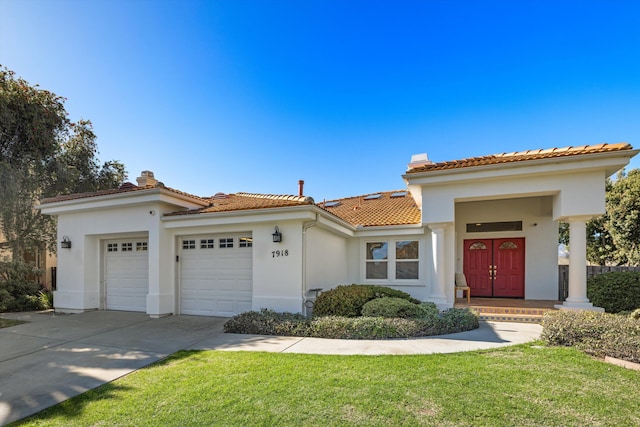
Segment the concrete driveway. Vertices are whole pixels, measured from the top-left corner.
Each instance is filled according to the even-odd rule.
[[[326,354],[418,354],[445,353],[492,348],[528,342],[539,337],[541,330],[540,325],[529,324],[482,322],[480,329],[456,334],[414,339],[381,341],[361,340],[342,340],[226,334],[222,333],[226,318],[191,316],[171,316],[154,320],[142,313],[103,311],[93,311],[74,315],[63,315],[50,313],[3,313],[2,317],[28,321],[26,324],[0,329],[0,425],[21,419],[159,360],[181,349],[204,349]]]

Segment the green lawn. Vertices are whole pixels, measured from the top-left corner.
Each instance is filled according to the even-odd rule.
[[[591,358],[571,348],[549,348],[528,344],[496,350],[446,355],[390,356],[331,356],[219,351],[180,352],[166,360],[52,408],[19,425],[218,426],[333,426],[358,425],[406,426],[419,425],[448,426],[532,426],[545,425],[568,426],[640,426],[640,372],[619,368]]]

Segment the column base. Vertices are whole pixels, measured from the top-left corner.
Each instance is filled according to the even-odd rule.
[[[558,304],[554,305],[555,308],[561,310],[572,310],[577,311],[582,310],[586,311],[605,312],[604,308],[593,306],[593,304],[589,302],[579,302],[581,303],[573,302],[568,302],[566,301],[562,304]]]

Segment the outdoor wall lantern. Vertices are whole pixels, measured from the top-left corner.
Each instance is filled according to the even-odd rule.
[[[272,234],[273,238],[273,242],[282,242],[282,234],[279,230],[278,226],[275,226],[275,232]]]
[[[71,242],[67,236],[64,236],[62,241],[61,242],[61,248],[66,249],[70,249],[71,247]]]

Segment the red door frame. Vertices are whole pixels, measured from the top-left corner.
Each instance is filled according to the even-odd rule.
[[[478,297],[491,297],[524,298],[525,238],[499,238],[497,239],[464,239],[464,248],[463,270],[468,284],[471,289],[471,296]]]

